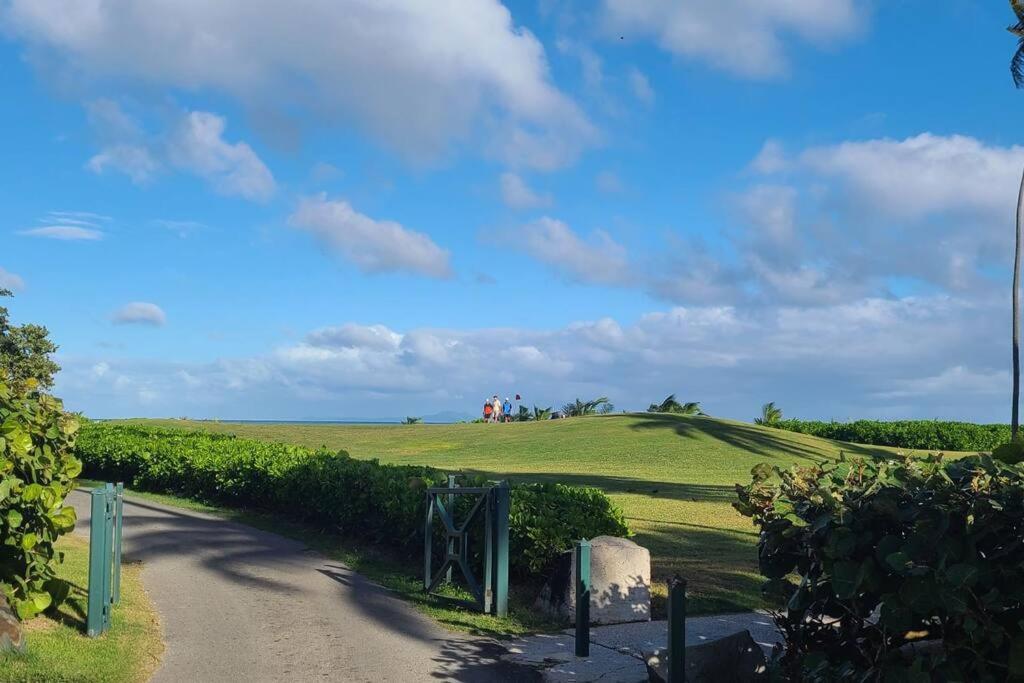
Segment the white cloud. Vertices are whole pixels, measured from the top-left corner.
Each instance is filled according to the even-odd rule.
[[[548,329],[486,328],[473,329],[395,328],[351,323],[312,332],[302,341],[259,355],[200,364],[104,358],[105,371],[95,372],[96,360],[63,358],[58,389],[71,409],[85,409],[95,417],[133,414],[142,389],[152,394],[151,414],[265,418],[393,417],[424,413],[423,405],[475,414],[478,401],[496,391],[522,394],[526,404],[557,405],[576,396],[609,395],[618,406],[637,410],[673,391],[700,402],[713,414],[750,420],[765,401],[776,400],[790,416],[829,418],[917,416],[999,421],[1008,412],[1002,303],[938,297],[894,299],[869,298],[812,308],[768,305],[759,307],[697,306],[654,311],[628,324],[607,318]]]
[[[134,324],[156,326],[163,326],[166,322],[166,314],[157,304],[146,302],[131,302],[123,306],[113,313],[112,319],[115,324]]]
[[[500,185],[502,200],[507,206],[517,209],[529,209],[547,207],[552,205],[554,200],[550,194],[537,192],[531,189],[519,175],[511,172],[505,172],[500,177]]]
[[[27,236],[67,241],[94,241],[103,239],[104,233],[96,229],[83,227],[76,225],[49,225],[41,227],[26,229],[18,232],[19,234]]]
[[[406,272],[442,279],[452,277],[448,251],[438,246],[425,234],[407,229],[397,222],[386,220],[377,220],[356,212],[346,200],[327,200],[326,194],[301,199],[296,211],[288,218],[293,227],[309,232],[327,247],[355,265],[361,270],[368,273],[389,272]]]
[[[479,135],[501,142],[490,149],[507,162],[548,169],[567,164],[596,140],[596,129],[576,104],[552,83],[543,45],[530,31],[514,24],[511,14],[498,0],[469,0],[453,3],[358,0],[307,0],[299,11],[289,4],[224,0],[213,5],[195,0],[141,4],[128,0],[71,4],[56,0],[9,0],[0,9],[0,20],[8,31],[82,87],[97,83],[138,84],[139,90],[175,88],[187,91],[219,91],[237,98],[254,111],[298,119],[313,118],[332,123],[353,123],[415,159],[434,158],[452,142],[471,143]]]
[[[110,169],[121,171],[137,184],[147,184],[166,168],[175,168],[195,175],[207,181],[218,193],[258,201],[271,199],[277,188],[271,172],[250,146],[242,141],[232,143],[224,139],[227,123],[224,117],[205,111],[179,112],[170,130],[156,135],[148,135],[139,123],[113,100],[101,99],[88,103],[89,118],[103,148],[86,163],[87,168],[98,174]]]
[[[603,22],[606,31],[617,40],[621,35],[631,39],[650,37],[663,49],[677,56],[701,60],[721,69],[746,77],[765,78],[785,73],[788,67],[784,39],[794,35],[809,43],[824,47],[849,38],[860,30],[865,20],[867,3],[855,0],[661,0],[605,0]]]
[[[168,141],[168,157],[173,165],[207,179],[219,193],[260,201],[267,201],[276,191],[276,184],[270,171],[249,145],[243,142],[229,143],[222,138],[227,124],[224,118],[207,112],[191,111],[182,119]]]
[[[654,104],[656,97],[655,93],[646,75],[638,69],[634,67],[629,70],[628,77],[631,90],[636,99],[646,106],[651,106]]]
[[[25,283],[22,277],[1,267],[0,268],[0,289],[6,289],[16,291],[23,289],[25,287]]]
[[[750,169],[758,173],[767,174],[778,173],[785,170],[789,167],[789,162],[786,156],[784,148],[781,142],[777,140],[769,139],[763,144],[762,148],[756,157],[750,162]]]
[[[515,248],[521,249],[536,259],[548,265],[571,280],[591,284],[624,284],[630,280],[628,255],[624,247],[615,242],[606,232],[600,230],[594,231],[589,240],[581,239],[565,222],[545,216],[522,227],[514,243]]]
[[[958,135],[945,136],[923,133],[903,140],[883,139],[847,142],[836,145],[810,148],[800,154],[799,162],[803,167],[819,174],[841,180],[862,199],[894,216],[902,218],[917,218],[948,211],[984,212],[989,215],[1003,216],[1012,207],[1024,161],[1024,146],[1002,147],[990,146],[973,137]]]

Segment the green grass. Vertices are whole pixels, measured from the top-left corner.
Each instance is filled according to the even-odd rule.
[[[515,480],[550,481],[596,486],[605,490],[626,513],[637,542],[652,550],[656,613],[660,613],[664,581],[677,572],[689,580],[692,614],[745,610],[763,606],[759,592],[762,580],[756,572],[756,534],[750,522],[731,509],[735,484],[749,482],[749,470],[760,461],[785,466],[836,457],[840,452],[869,457],[893,453],[895,449],[854,445],[727,420],[659,414],[631,414],[548,421],[538,423],[427,425],[352,425],[264,424],[174,420],[147,420],[143,423],[234,433],[243,437],[346,450],[356,458],[379,458],[382,462],[424,464],[451,471],[462,470]]]
[[[65,562],[59,567],[59,575],[74,584],[72,596],[55,614],[42,615],[25,624],[28,647],[26,655],[9,654],[0,656],[0,683],[45,681],[49,683],[76,682],[131,683],[147,680],[157,665],[162,648],[158,618],[141,582],[139,565],[127,564],[122,567],[122,601],[113,611],[111,631],[95,639],[84,636],[87,595],[85,591],[88,575],[88,542],[69,535],[61,539],[58,546],[65,554]]]

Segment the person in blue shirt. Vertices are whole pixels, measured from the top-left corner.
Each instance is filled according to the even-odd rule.
[[[510,399],[506,397],[503,404],[503,409],[504,421],[508,423],[512,421],[512,413],[513,407]]]

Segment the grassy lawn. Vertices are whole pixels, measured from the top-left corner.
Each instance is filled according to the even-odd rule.
[[[76,682],[130,683],[147,680],[157,664],[163,648],[158,618],[141,582],[139,565],[125,564],[122,569],[122,597],[120,605],[114,609],[111,630],[99,638],[92,639],[85,637],[86,593],[84,589],[88,580],[88,542],[73,536],[65,536],[57,546],[65,552],[65,561],[59,571],[61,577],[71,581],[75,587],[71,598],[56,614],[40,616],[26,623],[28,651],[25,655],[0,655],[0,683],[45,681],[49,683]]]
[[[392,463],[426,464],[448,471],[470,471],[513,480],[552,481],[601,487],[623,508],[637,541],[651,550],[656,597],[655,610],[659,613],[664,592],[663,582],[677,572],[689,580],[691,614],[745,610],[763,606],[759,593],[761,580],[756,571],[756,535],[750,523],[731,508],[736,483],[749,481],[749,471],[756,463],[767,462],[783,466],[836,457],[842,450],[851,455],[872,456],[892,453],[894,449],[853,445],[726,420],[665,415],[633,414],[579,418],[536,423],[427,425],[350,425],[264,424],[171,420],[139,422],[234,433],[241,437],[347,450],[352,456]]]

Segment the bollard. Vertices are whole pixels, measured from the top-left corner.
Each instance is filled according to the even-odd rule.
[[[685,659],[686,581],[677,574],[668,581],[668,630],[667,683],[684,683],[686,670]]]
[[[591,581],[590,570],[591,548],[590,542],[586,540],[579,540],[575,547],[575,603],[576,607],[575,630],[575,656],[584,657],[589,657],[590,605],[590,595]]]
[[[494,602],[495,616],[504,617],[508,615],[509,561],[509,526],[510,504],[510,488],[507,481],[503,481],[493,488],[495,513],[494,526],[494,569],[493,586],[495,598]]]
[[[96,638],[110,627],[111,598],[114,490],[110,483],[94,488],[91,494],[90,540],[87,611],[87,636]]]
[[[115,487],[113,547],[113,571],[112,594],[112,603],[117,606],[120,602],[121,567],[122,561],[123,495],[124,487],[123,482],[118,482]]]

